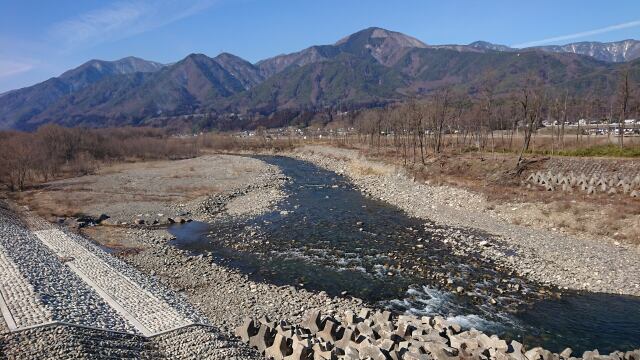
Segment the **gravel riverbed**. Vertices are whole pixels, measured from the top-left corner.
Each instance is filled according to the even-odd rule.
[[[89,229],[86,233],[99,243],[110,244],[114,242],[127,244],[132,251],[124,251],[119,257],[154,279],[183,295],[205,315],[211,324],[230,334],[248,316],[263,317],[298,322],[307,310],[317,309],[330,314],[349,310],[356,311],[363,303],[359,299],[343,297],[332,297],[323,292],[318,293],[291,286],[280,286],[251,280],[249,276],[224,265],[227,260],[210,254],[194,256],[185,251],[177,249],[169,243],[173,237],[166,229],[143,225],[139,226],[101,226]],[[260,174],[246,179],[244,186],[235,185],[216,194],[174,206],[177,213],[181,212],[187,218],[202,221],[256,216],[277,207],[278,202],[286,196],[280,186],[287,180],[276,167],[265,163]],[[245,160],[252,163],[259,160],[239,156],[236,162]]]
[[[531,279],[566,288],[636,295],[640,292],[638,264],[632,263],[638,249],[606,240],[600,241],[570,237],[562,234],[510,224],[499,214],[489,211],[483,197],[461,189],[418,184],[398,170],[385,165],[364,160],[352,151],[320,147],[301,149],[289,155],[345,175],[365,194],[385,201],[402,209],[412,216],[432,220],[439,224],[478,230],[495,235],[490,237],[450,236],[455,254],[474,251],[513,269]],[[128,245],[119,249],[118,258],[142,271],[126,272],[145,288],[159,298],[167,297],[165,293],[154,290],[156,281],[179,293],[168,298],[186,298],[198,311],[173,304],[184,317],[212,324],[228,335],[247,317],[259,318],[266,316],[271,319],[299,323],[311,309],[330,315],[351,311],[355,313],[368,306],[359,299],[345,295],[337,297],[292,286],[281,286],[253,280],[250,275],[235,269],[229,260],[211,252],[195,256],[171,245],[172,235],[159,224],[153,226],[139,225],[99,226],[84,230],[99,243],[121,242]],[[288,180],[276,166],[258,164],[261,173],[211,195],[186,202],[167,204],[163,211],[203,221],[257,216],[267,211],[278,210],[279,203],[288,196],[281,188]],[[127,269],[120,261],[102,255],[101,259],[116,269]],[[76,238],[85,249],[95,249],[94,244]],[[225,156],[224,160],[241,163],[243,158],[253,163],[260,160],[240,157],[234,161]],[[140,210],[151,213],[158,211]]]
[[[504,264],[533,280],[569,289],[640,296],[640,264],[637,260],[640,249],[633,245],[622,244],[609,239],[599,239],[572,236],[558,231],[550,231],[509,223],[508,216],[491,210],[483,196],[461,189],[445,186],[433,186],[415,182],[400,169],[363,159],[356,151],[315,146],[300,149],[290,155],[347,176],[362,192],[390,203],[406,211],[409,215],[432,220],[439,224],[478,229],[493,234],[498,242],[505,246],[492,246],[472,240],[463,245],[479,249],[486,256]],[[512,212],[527,212],[514,203]]]

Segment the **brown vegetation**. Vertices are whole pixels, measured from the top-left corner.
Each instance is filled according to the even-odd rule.
[[[625,143],[624,120],[630,117],[638,118],[640,111],[640,99],[630,78],[626,72],[620,79],[618,92],[609,102],[588,97],[581,98],[571,97],[568,91],[561,92],[547,88],[532,80],[524,81],[520,92],[496,97],[490,76],[483,88],[475,96],[450,90],[442,90],[426,98],[400,104],[393,104],[381,109],[363,110],[350,117],[357,133],[347,134],[337,140],[345,146],[364,144],[376,149],[393,149],[395,156],[406,164],[425,164],[427,156],[437,156],[444,152],[462,153],[470,151],[519,153],[514,166],[521,164],[525,155],[532,153],[571,155],[572,151],[598,147],[616,144],[623,150],[612,152],[612,156],[633,156],[640,148],[638,136],[631,137]],[[595,121],[608,130],[610,124],[619,123],[617,134],[594,135],[586,125],[581,123],[568,129],[565,123],[580,119]],[[640,134],[640,127],[636,124],[633,131]],[[543,121],[556,125],[544,127]]]
[[[255,137],[240,137],[229,134],[221,133],[209,133],[199,136],[199,143],[203,148],[221,152],[239,152],[246,151],[250,152],[267,151],[280,152],[290,150],[302,143],[302,140],[291,136],[287,138],[274,138],[265,133],[264,129],[258,129]]]
[[[4,184],[10,190],[23,190],[26,186],[40,183],[64,176],[72,176],[85,175],[94,171],[101,164],[105,162],[184,158],[196,156],[199,152],[199,143],[191,137],[182,138],[170,137],[164,130],[145,128],[93,129],[75,128],[65,128],[53,125],[45,125],[33,133],[17,132],[0,132],[0,184]]]

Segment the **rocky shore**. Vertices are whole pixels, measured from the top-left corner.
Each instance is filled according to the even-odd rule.
[[[306,310],[317,309],[330,314],[340,311],[353,310],[362,305],[361,299],[346,297],[332,297],[322,292],[316,293],[291,286],[280,286],[251,280],[248,275],[225,266],[226,259],[212,255],[190,256],[187,252],[175,248],[167,243],[172,237],[165,229],[137,229],[128,232],[127,236],[141,243],[144,249],[136,253],[124,256],[123,260],[143,271],[169,287],[186,295],[192,304],[205,314],[213,325],[230,332],[241,323],[246,316],[260,317],[265,316],[295,322],[299,321]]]
[[[419,317],[403,315],[394,318],[389,311],[374,311],[363,307],[358,314],[348,311],[338,316],[324,316],[318,311],[310,311],[301,324],[291,324],[285,321],[275,322],[266,317],[260,319],[249,318],[236,329],[236,335],[266,357],[278,360],[335,359],[339,358],[352,360],[361,359],[387,360],[392,359],[428,360],[433,359],[488,359],[521,360],[567,360],[572,359],[597,360],[637,360],[640,356],[640,350],[623,352],[617,351],[607,355],[602,355],[597,351],[586,351],[579,357],[574,357],[572,348],[567,348],[559,353],[554,353],[539,347],[528,349],[521,343],[514,340],[507,342],[494,335],[490,336],[473,329],[463,331],[459,325],[447,321],[441,317]]]
[[[230,260],[212,253],[194,256],[171,245],[172,236],[163,225],[149,221],[90,228],[93,239],[100,243],[111,243],[114,238],[127,245],[117,257],[142,272],[134,277],[143,288],[156,281],[185,298],[212,325],[227,335],[235,333],[259,352],[247,352],[245,347],[226,340],[220,342],[214,357],[210,357],[205,346],[193,340],[219,336],[202,329],[188,330],[142,344],[135,339],[125,340],[132,346],[122,354],[138,354],[139,358],[174,355],[178,358],[192,358],[195,353],[204,358],[218,358],[227,351],[229,358],[257,358],[258,353],[277,359],[356,359],[365,357],[387,359],[473,359],[492,358],[526,360],[572,359],[570,350],[555,354],[540,348],[528,349],[516,341],[507,342],[475,330],[465,331],[458,326],[443,319],[402,315],[398,317],[368,309],[370,305],[348,295],[333,297],[323,292],[311,292],[299,286],[279,286],[254,280],[251,275],[227,266]],[[364,193],[397,206],[413,216],[433,220],[440,224],[477,229],[496,235],[492,237],[456,236],[453,243],[456,253],[479,252],[533,280],[568,288],[638,295],[640,291],[638,264],[633,263],[633,247],[594,242],[585,247],[583,240],[509,224],[487,210],[481,196],[458,189],[418,184],[396,169],[361,159],[352,151],[315,147],[303,149],[290,155],[347,176]],[[276,167],[269,166],[264,174],[253,178],[247,185],[233,188],[196,201],[175,204],[176,218],[203,220],[252,216],[276,209],[278,202],[287,196],[280,187],[288,180]],[[640,360],[640,353],[636,351],[601,356],[596,352],[581,353],[583,359]],[[66,338],[77,330],[60,329],[32,333],[43,340],[36,346]],[[32,336],[18,337],[6,335],[0,341],[21,347]],[[95,336],[97,343],[117,347],[118,340],[108,340]],[[124,268],[101,254],[101,260],[118,269]],[[76,350],[61,347],[61,353],[72,353]],[[79,242],[90,249],[93,245]],[[188,345],[175,345],[188,340]],[[312,349],[318,357],[310,357]]]
[[[349,297],[332,297],[323,292],[317,293],[290,286],[279,286],[251,280],[249,275],[225,266],[228,260],[210,253],[193,257],[186,251],[178,249],[169,243],[174,238],[164,226],[149,224],[129,225],[123,226],[101,226],[87,228],[87,233],[98,243],[110,244],[114,238],[120,243],[128,244],[128,248],[121,249],[120,258],[170,288],[188,297],[191,303],[206,315],[211,324],[230,333],[239,325],[246,316],[265,316],[299,322],[304,312],[310,309],[318,309],[330,314],[355,308],[362,305],[362,300]],[[238,187],[186,204],[179,205],[179,209],[184,209],[182,219],[205,221],[254,216],[277,207],[277,203],[286,196],[280,186],[287,180],[275,166],[267,165],[263,174],[254,178],[245,186]]]
[[[483,196],[458,188],[417,183],[401,169],[364,159],[355,151],[325,147],[305,147],[290,155],[347,176],[363,192],[373,197],[381,199],[402,209],[412,216],[432,220],[439,224],[476,229],[495,235],[493,241],[497,247],[490,242],[471,239],[460,244],[480,251],[487,257],[505,265],[533,280],[569,289],[640,296],[640,264],[637,260],[640,248],[606,239],[579,238],[557,231],[549,231],[510,223],[504,214],[492,211]],[[512,212],[527,211],[514,203]]]
[[[195,220],[204,221],[204,222],[214,220],[219,216],[240,217],[255,217],[271,209],[287,195],[280,189],[282,185],[287,179],[276,166],[266,164],[265,169],[261,174],[254,178],[249,180],[249,184],[247,185],[207,197],[204,200],[198,199],[187,204],[179,206],[176,210],[177,212],[188,215]]]

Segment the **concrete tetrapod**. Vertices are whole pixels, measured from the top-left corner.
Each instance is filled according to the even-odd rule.
[[[434,317],[402,315],[394,318],[390,313],[365,309],[357,317],[348,312],[342,317],[324,317],[317,311],[310,311],[301,325],[292,325],[281,321],[277,326],[267,320],[259,321],[248,319],[235,331],[238,336],[269,358],[290,360],[362,359],[398,360],[403,359],[423,360],[428,359],[470,359],[543,360],[568,359],[572,349],[567,349],[558,355],[542,348],[525,349],[518,341],[507,342],[494,335],[490,336],[474,329],[462,331],[459,325],[451,323],[439,316]],[[640,360],[640,350],[625,353],[617,352],[607,355],[600,355],[596,352],[585,352],[583,359]]]

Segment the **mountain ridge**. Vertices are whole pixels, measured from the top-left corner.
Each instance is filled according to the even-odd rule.
[[[259,61],[253,64],[233,54],[222,53],[212,58],[203,54],[191,54],[177,62],[165,65],[133,57],[113,61],[91,60],[56,77],[30,87],[10,91],[0,96],[0,128],[33,129],[45,123],[53,122],[71,126],[101,126],[138,125],[154,117],[182,115],[194,113],[257,112],[266,114],[282,109],[331,107],[336,106],[363,106],[401,100],[410,97],[427,95],[441,87],[456,87],[471,94],[482,85],[486,73],[494,74],[498,91],[507,92],[517,88],[523,79],[533,73],[541,82],[554,86],[572,86],[576,92],[594,89],[610,89],[619,62],[606,61],[579,53],[589,50],[594,55],[603,55],[593,51],[595,45],[571,47],[570,51],[537,47],[520,49],[479,41],[464,45],[429,45],[408,35],[371,26],[328,45],[315,45],[293,53],[280,55]],[[626,58],[632,57],[633,43],[627,42]],[[589,80],[582,79],[598,73]]]

